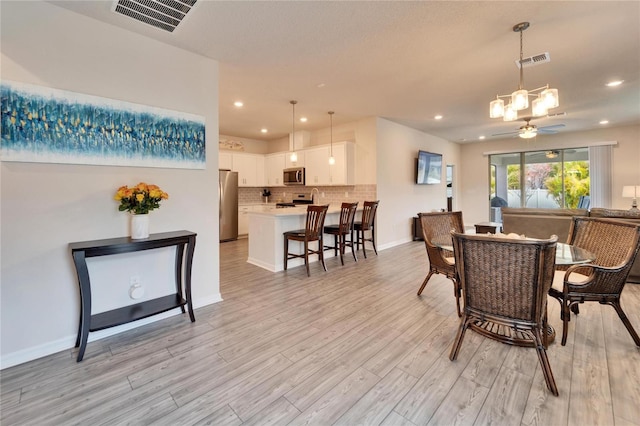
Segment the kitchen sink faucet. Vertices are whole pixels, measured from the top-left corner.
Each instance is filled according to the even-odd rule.
[[[312,201],[314,205],[318,203],[316,203],[316,199],[313,195],[314,191],[317,193],[318,197],[319,198],[320,198],[319,189],[314,187],[311,191],[311,193]]]

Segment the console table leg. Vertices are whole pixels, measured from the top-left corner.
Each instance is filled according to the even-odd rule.
[[[80,346],[77,358],[78,362],[82,360],[83,358],[87,343],[91,319],[91,295],[90,282],[88,270],[86,263],[85,255],[85,251],[77,251],[72,253],[78,277],[80,292],[80,297],[81,301],[78,334],[76,341],[76,347]]]
[[[182,299],[183,296],[183,288],[182,284],[183,276],[183,264],[184,250],[185,244],[181,244],[176,247],[175,272],[175,277],[177,292]],[[180,307],[182,313],[185,313],[185,308],[183,304]]]
[[[192,297],[191,286],[192,264],[196,241],[195,236],[189,237],[189,242],[187,246],[186,271],[185,272],[185,288],[188,310],[191,322],[195,322],[195,318],[193,310]]]

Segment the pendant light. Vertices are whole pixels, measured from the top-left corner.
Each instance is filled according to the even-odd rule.
[[[524,85],[523,36],[523,32],[530,27],[529,22],[522,22],[517,24],[513,27],[513,31],[519,33],[520,37],[520,58],[518,63],[519,69],[519,82],[518,89],[509,95],[497,95],[495,100],[490,103],[490,118],[503,118],[504,121],[513,121],[518,119],[518,111],[529,108],[529,97],[537,97],[531,102],[532,116],[537,117],[547,115],[549,109],[559,107],[558,89],[551,88],[547,85],[531,90],[525,90]],[[509,99],[509,103],[505,107],[505,101],[500,98],[505,98]]]
[[[330,156],[328,160],[328,161],[330,165],[334,165],[335,163],[335,159],[333,155],[332,146],[333,142],[332,129],[332,117],[334,113],[334,111],[329,111],[328,113],[330,117]]]
[[[297,162],[297,154],[295,150],[295,106],[298,102],[295,100],[291,100],[290,103],[292,106],[292,136],[290,144],[291,151],[290,160],[293,164]]]

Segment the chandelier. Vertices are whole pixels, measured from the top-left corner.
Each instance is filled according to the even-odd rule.
[[[523,52],[523,32],[530,26],[529,22],[522,22],[513,26],[513,32],[520,32],[520,58],[519,62],[520,76],[518,89],[509,95],[497,95],[495,100],[490,103],[490,118],[498,118],[502,117],[504,121],[513,121],[518,119],[518,111],[529,108],[529,97],[536,97],[531,103],[532,116],[537,117],[547,115],[548,109],[554,108],[559,106],[558,90],[551,88],[547,85],[536,89],[528,90],[524,89]],[[505,106],[503,98],[509,98],[509,103]]]

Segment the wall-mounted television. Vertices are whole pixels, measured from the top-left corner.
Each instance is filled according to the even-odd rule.
[[[440,154],[433,153],[420,150],[418,154],[416,180],[416,184],[440,184],[442,179],[442,155]]]

